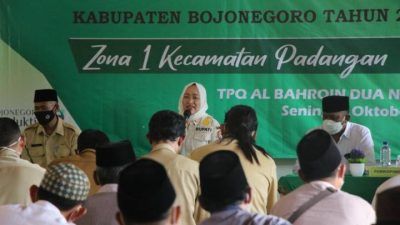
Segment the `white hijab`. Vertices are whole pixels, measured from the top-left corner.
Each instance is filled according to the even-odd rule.
[[[183,115],[184,111],[184,109],[182,103],[183,97],[185,92],[187,88],[195,84],[199,92],[200,102],[200,104],[199,111],[189,117],[189,120],[196,120],[208,114],[206,112],[208,108],[206,90],[202,84],[195,82],[191,82],[185,86],[181,94],[178,105],[179,114]]]

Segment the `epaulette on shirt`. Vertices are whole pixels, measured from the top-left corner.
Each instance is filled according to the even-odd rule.
[[[211,126],[213,122],[213,118],[210,116],[205,117],[201,122],[201,125],[204,126],[209,127],[207,126]]]
[[[69,129],[75,132],[79,132],[78,131],[75,126],[74,126],[71,124],[64,122],[63,123],[64,128]]]
[[[38,123],[33,123],[35,124],[32,124],[26,127],[25,130],[33,129],[37,129],[39,125]]]

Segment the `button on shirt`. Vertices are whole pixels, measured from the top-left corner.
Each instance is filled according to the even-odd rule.
[[[296,225],[311,225],[315,224],[334,225],[370,225],[374,223],[376,219],[375,212],[370,204],[361,198],[339,190],[320,201],[303,213],[293,224]],[[322,181],[315,181],[303,185],[286,195],[280,198],[273,208],[271,214],[287,219],[291,216],[292,213],[313,197],[329,187],[334,188],[332,184]]]
[[[39,124],[34,124],[28,127],[24,130],[24,134],[26,142],[25,148],[21,155],[23,159],[25,159],[37,164],[45,168],[55,159],[57,159],[73,155],[75,155],[75,151],[77,148],[77,138],[79,133],[75,127],[70,124],[66,123],[60,118],[58,118],[57,127],[51,135],[46,134],[44,128]]]
[[[22,205],[8,205],[0,206],[0,224],[3,225],[74,225],[74,223],[67,222],[65,218],[61,213],[58,208],[49,202],[45,201],[37,201],[36,203],[32,203],[26,206]]]

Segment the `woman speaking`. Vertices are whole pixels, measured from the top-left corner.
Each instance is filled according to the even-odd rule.
[[[186,136],[184,144],[182,149],[181,154],[185,155],[189,155],[192,150],[199,147],[218,140],[219,133],[219,129],[220,123],[211,116],[206,113],[208,108],[206,91],[203,85],[195,82],[192,82],[185,86],[179,100],[179,113],[185,117],[186,121]]]

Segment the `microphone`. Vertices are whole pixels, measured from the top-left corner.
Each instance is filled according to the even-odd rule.
[[[191,111],[189,110],[185,110],[183,114],[183,115],[186,121],[187,120],[188,120],[191,115]]]

